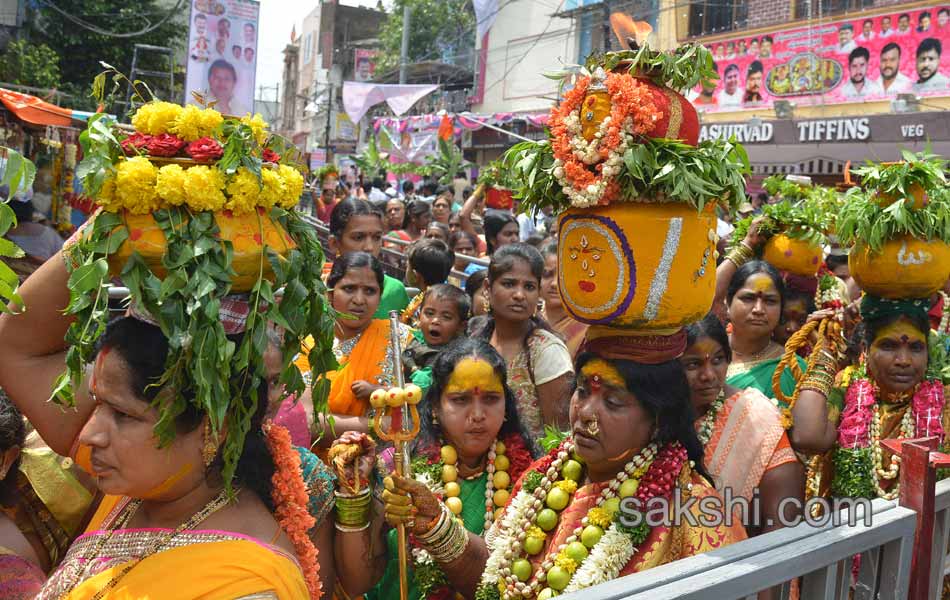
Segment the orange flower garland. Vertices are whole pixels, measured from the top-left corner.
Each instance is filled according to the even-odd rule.
[[[285,427],[269,422],[264,425],[267,443],[276,467],[272,480],[273,487],[272,496],[275,506],[275,517],[292,542],[312,600],[318,600],[322,595],[322,584],[319,578],[319,564],[317,560],[318,553],[309,536],[309,530],[315,525],[315,520],[308,511],[309,498],[303,478],[299,453],[293,448],[290,433]]]
[[[651,130],[662,115],[653,102],[648,88],[628,74],[610,72],[604,76],[601,70],[591,78],[582,78],[573,89],[567,92],[562,103],[552,109],[550,124],[554,156],[554,174],[574,207],[583,207],[606,204],[620,196],[620,187],[615,178],[621,172],[624,154],[631,144]],[[580,111],[593,80],[602,80],[610,97],[611,107],[610,115],[604,119],[594,139],[589,142],[582,135]]]

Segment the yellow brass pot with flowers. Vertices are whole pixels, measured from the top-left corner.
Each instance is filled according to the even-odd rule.
[[[707,314],[714,296],[716,257],[716,208],[744,196],[744,178],[749,166],[742,147],[718,139],[698,143],[698,118],[694,107],[674,90],[686,89],[715,74],[705,71],[706,48],[685,46],[667,54],[644,49],[610,54],[588,61],[586,77],[581,77],[550,114],[551,141],[540,144],[525,141],[508,151],[503,163],[512,171],[510,179],[523,185],[514,191],[528,211],[551,205],[558,211],[559,288],[566,309],[577,320],[599,328],[622,329],[644,334],[667,335]],[[688,53],[694,60],[679,60]]]
[[[260,117],[226,118],[212,108],[184,107],[165,102],[150,102],[140,107],[132,118],[133,131],[118,127],[113,128],[113,136],[122,151],[99,185],[95,197],[102,210],[119,214],[129,236],[108,259],[112,275],[118,275],[134,252],[160,277],[164,276],[163,258],[167,255],[167,237],[154,217],[156,211],[173,207],[186,208],[185,215],[203,212],[213,213],[221,243],[229,243],[233,254],[232,290],[236,292],[248,291],[260,277],[273,279],[272,265],[265,255],[268,250],[284,257],[295,244],[283,227],[272,219],[270,209],[274,207],[290,208],[296,205],[304,187],[303,175],[293,166],[279,163],[281,156],[267,146],[267,126]],[[187,227],[183,219],[175,227]]]

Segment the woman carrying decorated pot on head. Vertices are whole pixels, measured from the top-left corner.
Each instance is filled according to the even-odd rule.
[[[698,117],[687,100],[671,89],[687,89],[707,76],[702,48],[682,48],[672,53],[698,52],[699,60],[681,60],[671,74],[651,68],[663,59],[655,52],[620,52],[588,65],[593,77],[581,78],[551,115],[552,144],[518,144],[504,162],[518,166],[512,178],[522,184],[515,192],[528,211],[548,203],[561,212],[558,225],[559,290],[567,313],[590,326],[588,339],[575,364],[578,384],[569,404],[569,435],[555,448],[534,463],[513,488],[511,502],[483,540],[463,533],[450,519],[436,518],[413,522],[417,534],[457,591],[482,598],[549,598],[558,593],[576,591],[746,538],[742,526],[714,527],[668,522],[651,527],[637,517],[647,502],[673,502],[676,495],[716,496],[702,463],[702,449],[694,431],[689,385],[678,359],[687,346],[683,326],[704,316],[710,308],[715,284],[715,203],[740,197],[746,165],[739,152],[726,142],[712,141],[697,147]],[[690,186],[676,165],[697,161],[727,165],[722,178]],[[407,502],[420,509],[420,498],[398,480],[385,501],[391,519]],[[454,553],[440,555],[436,541],[444,536],[459,542]]]
[[[399,481],[412,495],[419,509],[414,519],[421,524],[449,513],[460,518],[469,534],[482,537],[507,504],[512,484],[519,479],[532,460],[521,431],[514,396],[505,384],[505,363],[491,345],[471,337],[453,342],[439,355],[433,367],[433,384],[420,405],[421,435],[413,442],[413,478]],[[367,437],[349,432],[334,443],[329,457],[337,470],[340,490],[337,503],[336,544],[341,561],[340,582],[350,598],[365,593],[367,598],[399,598],[396,530],[384,527],[383,513],[371,511],[368,485],[373,483],[375,447]],[[453,585],[422,544],[414,544],[411,555],[409,599],[443,598]],[[393,451],[390,447],[379,458],[381,471],[392,472]],[[388,497],[395,483],[389,480],[377,487],[377,496]],[[405,505],[400,516],[410,509]]]
[[[268,405],[268,375],[264,359],[268,321],[278,320],[286,327],[281,346],[281,380],[289,393],[300,394],[303,381],[290,360],[308,334],[319,340],[309,356],[319,373],[333,367],[325,291],[319,278],[323,255],[314,231],[292,210],[303,188],[303,177],[269,151],[267,129],[260,118],[228,119],[213,110],[152,101],[140,107],[131,120],[137,133],[127,136],[119,127],[94,138],[87,149],[85,188],[103,208],[54,260],[47,261],[20,289],[26,311],[0,316],[0,383],[54,452],[69,456],[95,476],[100,492],[97,511],[37,597],[63,599],[157,597],[173,589],[180,598],[273,596],[280,599],[319,598],[322,593],[316,550],[307,534],[315,521],[306,508],[307,491],[299,459],[284,428],[263,421]],[[112,277],[120,277],[131,293],[129,314],[109,322],[108,290]],[[242,138],[235,156],[222,157],[233,135]],[[107,122],[105,114],[92,117],[90,126],[101,134]],[[259,174],[237,166],[264,160]],[[273,296],[282,287],[282,302]]]
[[[866,353],[859,365],[836,374],[838,354],[833,349],[819,356],[804,375],[793,411],[795,424],[791,431],[792,443],[819,455],[833,448],[810,474],[809,488],[821,495],[895,499],[899,493],[900,462],[882,443],[886,439],[938,436],[942,446],[949,416],[944,394],[947,354],[941,337],[931,333],[927,314],[931,295],[943,286],[950,272],[950,248],[944,227],[935,225],[948,208],[943,179],[944,161],[930,155],[909,155],[907,164],[869,166],[855,172],[862,176],[865,189],[852,188],[838,221],[838,236],[845,242],[854,244],[849,257],[850,272],[866,293],[860,305],[866,333]],[[908,221],[920,224],[911,236],[903,226]]]

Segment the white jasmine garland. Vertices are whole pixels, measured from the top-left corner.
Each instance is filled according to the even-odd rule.
[[[510,549],[512,541],[511,532],[516,532],[515,525],[523,520],[523,514],[534,496],[522,489],[514,498],[500,521],[500,526],[491,528],[485,538],[490,552],[481,580],[482,585],[497,586],[500,576],[499,571],[502,563],[505,559],[505,551]]]
[[[577,591],[615,579],[637,551],[629,535],[618,530],[616,523],[612,523],[598,542],[591,550],[589,555],[581,564],[571,579],[563,594]]]

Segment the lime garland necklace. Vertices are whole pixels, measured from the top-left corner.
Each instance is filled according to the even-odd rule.
[[[573,592],[615,578],[648,536],[651,529],[642,517],[635,527],[626,527],[621,520],[620,503],[623,498],[634,498],[643,508],[651,498],[670,496],[687,459],[687,451],[676,441],[658,450],[657,443],[652,443],[635,456],[602,490],[595,504],[563,543],[551,549],[534,572],[528,556],[540,554],[548,540],[547,533],[556,533],[561,512],[570,505],[572,497],[584,475],[582,464],[571,457],[574,447],[573,440],[567,440],[556,452],[544,474],[532,470],[524,477],[523,486],[504,514],[499,529],[489,532],[487,540],[491,552],[476,596],[477,600],[527,598],[545,600],[561,592]]]
[[[704,447],[709,443],[715,423],[719,413],[725,402],[725,393],[723,389],[719,394],[716,400],[710,405],[700,423],[698,430],[698,436],[701,443]]]

